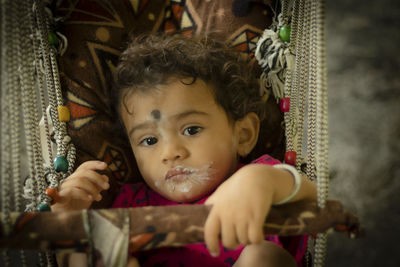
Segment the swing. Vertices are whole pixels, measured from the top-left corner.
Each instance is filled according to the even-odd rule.
[[[263,153],[269,153],[302,171],[318,185],[318,203],[293,203],[278,208],[273,206],[264,226],[265,233],[283,235],[316,234],[313,258],[314,266],[323,266],[327,229],[345,232],[353,238],[360,234],[358,219],[344,210],[338,201],[327,200],[328,180],[327,105],[323,7],[322,1],[289,0],[273,3],[262,1],[252,3],[253,8],[240,7],[240,1],[221,1],[210,3],[202,1],[160,1],[159,6],[142,1],[131,1],[128,13],[125,2],[56,1],[45,8],[40,0],[25,1],[5,1],[1,8],[2,18],[1,43],[1,220],[0,247],[4,249],[30,249],[41,250],[66,249],[86,252],[92,257],[95,250],[101,253],[105,266],[124,266],[129,250],[141,250],[164,246],[175,246],[202,241],[203,235],[202,227],[210,207],[201,205],[107,210],[122,184],[128,182],[129,177],[139,177],[137,167],[128,165],[134,161],[133,156],[121,138],[113,133],[114,128],[106,107],[107,91],[107,76],[112,70],[120,52],[119,47],[122,39],[132,29],[135,34],[148,31],[180,32],[187,35],[213,32],[212,25],[222,23],[226,41],[233,47],[254,57],[262,68],[260,82],[261,92],[273,115],[268,126],[278,130],[272,135],[261,130],[261,144],[257,149]],[[95,209],[55,214],[48,212],[51,201],[57,201],[56,187],[81,163],[94,158],[107,162],[110,167],[107,174],[111,177],[111,189],[103,195],[103,200],[93,205]],[[47,265],[54,265],[51,253],[46,254]],[[21,159],[22,150],[26,149],[27,167]],[[23,182],[24,173],[20,170],[29,170],[28,178]],[[4,261],[10,265],[9,257],[4,252]],[[114,238],[114,242],[105,242],[105,238]],[[19,133],[24,124],[24,135]],[[93,265],[95,256],[88,261]],[[112,253],[112,247],[117,248],[117,252]],[[212,17],[207,10],[214,10]],[[93,143],[94,134],[99,137]],[[262,31],[268,24],[270,29]],[[280,112],[275,103],[279,102]],[[24,145],[19,144],[24,137]],[[25,205],[22,196],[28,201]]]

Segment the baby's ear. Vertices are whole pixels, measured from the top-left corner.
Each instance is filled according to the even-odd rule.
[[[247,156],[253,149],[257,142],[258,138],[259,131],[260,125],[260,121],[258,115],[253,112],[249,112],[251,113],[246,114],[243,118],[235,122],[235,129],[238,143],[237,144],[238,151],[236,152],[242,157]]]

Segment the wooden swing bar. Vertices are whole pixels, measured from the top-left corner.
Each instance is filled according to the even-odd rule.
[[[108,232],[110,223],[122,229],[124,221],[129,223],[130,247],[136,250],[144,250],[166,246],[179,246],[192,243],[202,242],[204,236],[203,227],[211,206],[201,205],[181,205],[179,206],[167,206],[118,209],[107,209],[59,212],[32,212],[22,213],[14,212],[10,214],[12,224],[10,233],[0,232],[0,248],[46,250],[87,247],[89,238],[85,218],[90,218],[90,227],[104,227],[100,231]],[[316,202],[309,202],[293,203],[278,207],[272,207],[264,226],[264,233],[283,236],[310,234],[325,232],[332,229],[341,232],[346,232],[347,236],[354,238],[359,237],[361,232],[358,219],[352,213],[344,211],[341,202],[329,200],[325,208],[319,208]],[[4,229],[4,222],[0,222],[1,229]],[[125,220],[127,215],[130,220]]]

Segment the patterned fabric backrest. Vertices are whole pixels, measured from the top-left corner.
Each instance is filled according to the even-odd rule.
[[[111,189],[103,193],[103,201],[94,204],[94,207],[109,207],[122,184],[141,180],[129,143],[115,134],[115,122],[107,109],[107,105],[111,74],[125,45],[129,35],[136,35],[147,32],[160,32],[173,33],[178,31],[186,35],[207,35],[216,33],[234,48],[252,55],[259,37],[271,23],[274,13],[269,0],[247,1],[246,10],[240,10],[243,16],[237,18],[232,11],[235,1],[231,0],[212,1],[208,0],[116,0],[110,1],[96,0],[54,1],[55,17],[63,18],[55,30],[65,35],[68,41],[67,51],[59,58],[62,87],[65,101],[71,112],[71,120],[68,125],[68,131],[77,149],[77,158],[76,167],[85,161],[93,159],[103,160],[109,164],[109,173],[111,184]],[[260,153],[269,153],[280,159],[283,151],[283,130],[281,126],[282,117],[276,104],[272,99],[269,103],[268,115],[274,118],[272,124],[261,130],[261,145],[256,150]],[[266,130],[274,126],[274,131]]]

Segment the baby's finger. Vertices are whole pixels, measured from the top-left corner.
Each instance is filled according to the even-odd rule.
[[[81,170],[104,170],[106,169],[108,165],[105,162],[97,160],[90,160],[92,161],[87,161],[81,164],[76,170],[76,171]]]
[[[98,186],[99,190],[101,191],[109,188],[109,182],[108,184],[109,178],[105,175],[99,174],[98,172],[91,170],[85,170],[85,171],[81,173],[78,173],[76,174],[82,176],[78,178],[86,178],[91,182],[97,186]]]
[[[220,226],[220,222],[219,218],[211,212],[210,213],[205,223],[204,232],[205,242],[208,250],[213,257],[217,257],[219,255],[220,251],[219,242]]]
[[[69,187],[59,192],[59,203],[64,203],[69,201],[72,199],[78,200],[89,201],[87,202],[93,201],[93,197],[84,190],[74,187]]]
[[[109,182],[108,184],[109,178],[105,175],[103,175],[95,171],[91,170],[76,170],[71,176],[67,178],[63,184],[67,182],[73,182],[71,181],[79,182],[83,180],[84,179],[88,180],[92,183],[98,187],[99,191],[101,191],[109,188]]]
[[[238,245],[238,240],[236,236],[235,226],[234,226],[232,222],[227,220],[228,221],[223,221],[221,226],[222,236],[222,242],[224,246],[225,247],[229,249],[235,249]]]
[[[91,196],[94,200],[98,200],[97,201],[101,199],[100,193],[101,189],[99,189],[97,185],[91,181],[86,177],[79,177],[75,179],[69,179],[71,180],[66,179],[64,183],[61,184],[59,188],[59,192],[71,192],[67,190],[69,190],[72,188],[78,188],[83,191],[87,193],[86,194]]]
[[[264,238],[264,236],[262,228],[262,224],[254,220],[249,223],[248,232],[248,234],[249,242],[253,244],[257,244],[261,242]]]
[[[242,221],[244,222],[238,222],[236,225],[236,234],[238,238],[239,243],[243,245],[247,245],[248,243],[248,225],[246,221]]]

